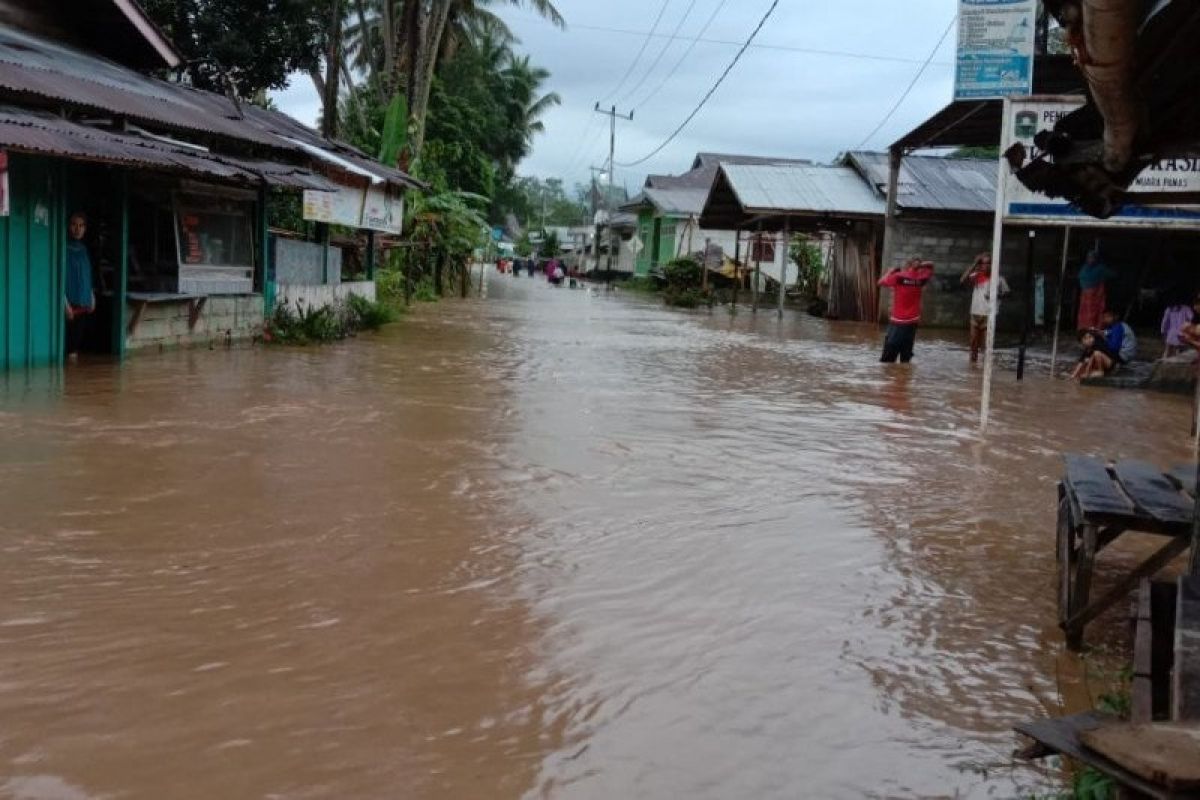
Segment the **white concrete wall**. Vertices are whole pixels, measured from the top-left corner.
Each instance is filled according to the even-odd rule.
[[[332,305],[352,294],[374,301],[376,297],[376,285],[374,281],[360,281],[328,285],[306,285],[278,284],[276,294],[276,304],[294,307],[298,301],[308,308],[317,308],[327,305]]]
[[[236,296],[214,296],[207,299],[194,327],[189,327],[190,305],[187,300],[146,304],[132,333],[127,334],[126,345],[128,350],[175,347],[204,347],[229,341],[243,341],[261,336],[264,323],[264,303],[261,295],[240,295]],[[138,304],[131,301],[127,308],[127,318],[131,319]]]
[[[735,253],[737,232],[729,230],[714,230],[698,229],[692,236],[691,250],[698,253],[704,249],[706,238],[711,244],[720,246],[726,257],[732,259]],[[761,273],[775,281],[779,280],[785,256],[781,245],[782,233],[773,235],[776,244],[774,261],[761,263]],[[741,260],[753,269],[754,263],[750,258],[752,254],[747,238],[746,232],[743,232],[741,252]],[[676,251],[681,253],[686,252],[687,244],[686,228],[682,228],[677,233]],[[788,284],[795,283],[794,268],[789,266]]]

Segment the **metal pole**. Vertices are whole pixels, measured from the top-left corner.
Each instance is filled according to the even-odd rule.
[[[986,338],[983,385],[982,390],[980,421],[981,432],[986,432],[989,423],[991,392],[994,368],[993,357],[999,291],[998,287],[1002,273],[1002,265],[1001,261],[1004,213],[1006,209],[1006,164],[1001,157],[999,163],[993,231],[992,250],[993,278],[988,282],[989,302],[989,311]],[[1007,130],[1002,133],[1001,153],[1006,151],[1009,137]],[[1011,100],[1005,98],[1002,119],[1008,119]]]
[[[1056,369],[1061,323],[1063,295],[1071,234],[1071,227],[1067,225],[1064,229],[1064,234],[1060,270],[1060,278],[1057,293],[1057,302],[1050,368],[1051,377],[1055,375]]]
[[[1018,358],[1017,381],[1023,380],[1028,340],[1033,313],[1034,295],[1034,244],[1037,230],[1031,229],[1028,233],[1026,259],[1026,298]]]
[[[126,326],[126,311],[128,287],[129,245],[129,181],[127,172],[122,171],[120,178],[120,238],[116,280],[113,295],[112,322],[112,340],[111,347],[113,355],[119,360],[125,359],[127,335]]]
[[[786,286],[787,282],[788,267],[788,263],[790,259],[789,247],[790,243],[790,219],[785,216],[781,242],[782,254],[783,259],[781,268],[780,283],[778,301],[778,317],[782,319],[784,310]]]

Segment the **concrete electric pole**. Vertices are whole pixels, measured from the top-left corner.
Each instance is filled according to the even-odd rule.
[[[615,104],[608,110],[601,109],[598,101],[595,106],[595,112],[610,117],[610,143],[608,165],[608,188],[605,200],[609,237],[606,272],[606,281],[611,283],[613,260],[614,238],[612,220],[616,210],[612,206],[615,163],[615,139],[616,123],[618,119],[633,121],[633,110],[626,115],[618,113]],[[597,251],[597,267],[598,263],[598,249]]]

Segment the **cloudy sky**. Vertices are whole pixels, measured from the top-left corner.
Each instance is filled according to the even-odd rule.
[[[750,48],[696,118],[670,145],[641,165],[616,170],[616,181],[637,188],[647,173],[685,172],[697,150],[830,160],[841,151],[858,147],[889,111],[926,60],[956,14],[956,0],[782,0]],[[601,165],[607,157],[607,119],[592,111],[596,102],[634,113],[634,122],[618,122],[617,162],[634,162],[656,149],[691,112],[729,64],[773,0],[667,0],[657,28],[654,23],[665,0],[555,0],[569,27],[560,31],[519,6],[499,11],[520,39],[520,47],[553,73],[547,88],[560,94],[564,103],[546,117],[546,129],[520,173],[565,179],[568,185],[587,180],[589,165]],[[891,120],[866,145],[879,150],[951,100],[955,33],[951,30],[918,83]],[[311,124],[318,103],[308,79],[300,78],[276,98],[284,110]]]

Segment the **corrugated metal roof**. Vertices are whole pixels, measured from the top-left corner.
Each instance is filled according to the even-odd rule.
[[[308,142],[371,171],[394,183],[423,188],[422,184],[401,171],[376,162],[350,146],[329,141],[289,116],[245,103],[238,108],[226,96],[152,78],[102,58],[38,36],[8,27],[0,29],[0,88],[21,95],[32,95],[87,109],[118,115],[171,130],[206,134],[240,142],[264,146],[283,153],[304,154],[302,149],[280,137],[287,136]]]
[[[722,170],[743,209],[749,212],[781,214],[838,214],[860,216],[882,216],[886,210],[884,203],[853,168],[841,166],[791,165],[722,165]]]
[[[901,209],[993,213],[995,205],[996,183],[999,172],[998,159],[959,159],[925,156],[907,156],[902,160],[898,189],[897,202]],[[889,167],[887,153],[857,151],[849,154],[849,158],[862,172],[881,197],[886,198]]]
[[[336,189],[336,185],[322,177],[294,165],[261,160],[230,157],[167,144],[136,136],[97,129],[47,114],[0,106],[0,145],[14,150],[116,164],[146,167],[238,182],[256,184],[263,180],[273,185],[324,190]]]
[[[708,192],[706,188],[682,188],[672,189],[646,188],[643,193],[661,214],[669,216],[689,216],[698,214],[702,211]]]

